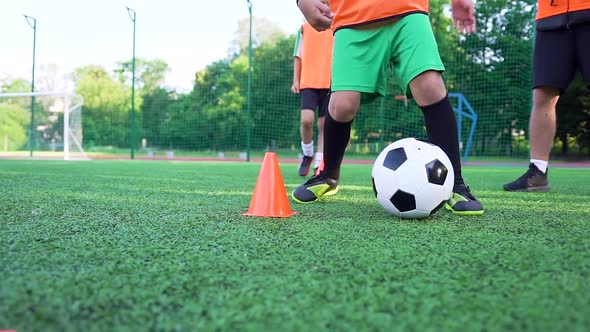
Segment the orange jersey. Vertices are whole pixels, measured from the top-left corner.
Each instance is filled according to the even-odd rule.
[[[590,0],[538,0],[537,5],[537,9],[536,20],[538,20],[572,12],[584,10],[590,10]]]
[[[300,34],[297,39],[294,52],[294,56],[301,58],[301,75],[299,85],[300,89],[310,88],[317,89],[329,89],[331,85],[331,72],[333,39],[333,33],[329,30],[319,32],[312,27],[308,22],[305,22],[300,29]]]
[[[383,21],[388,19],[413,13],[428,13],[429,7],[429,0],[336,0],[330,0],[329,3],[331,10],[334,14],[332,29],[335,31],[341,28],[354,26]]]

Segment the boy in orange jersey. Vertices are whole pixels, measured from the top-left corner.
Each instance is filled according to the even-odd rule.
[[[590,0],[543,0],[538,2],[538,9],[536,19],[536,30],[533,58],[533,105],[529,125],[530,151],[530,161],[528,170],[519,178],[502,186],[507,191],[531,191],[546,192],[550,190],[547,174],[549,158],[556,131],[556,105],[560,96],[567,89],[579,68],[587,85],[590,89]]]
[[[484,212],[482,204],[474,197],[462,177],[457,125],[453,109],[450,103],[441,73],[444,69],[428,16],[428,0],[330,0],[329,8],[319,0],[298,0],[298,6],[311,25],[320,31],[331,27],[334,32],[334,41],[332,75],[332,93],[324,128],[324,171],[293,190],[292,196],[295,201],[301,203],[313,202],[337,187],[340,175],[340,168],[346,147],[349,142],[352,122],[360,106],[362,96],[385,95],[387,70],[391,67],[394,75],[404,91],[410,89],[413,97],[423,112],[429,140],[443,149],[449,157],[454,169],[455,180],[453,195],[445,207],[458,215],[480,215]],[[463,32],[469,33],[475,31],[474,7],[472,0],[452,0],[453,24]]]
[[[293,83],[291,89],[293,93],[299,93],[301,101],[300,133],[301,137],[302,159],[298,171],[299,176],[307,176],[313,158],[314,162],[314,175],[317,175],[323,156],[324,119],[327,112],[330,95],[331,65],[332,57],[333,36],[331,31],[317,31],[306,21],[302,26],[297,37],[294,50],[294,68]],[[316,108],[318,112],[318,130],[317,151],[314,159],[314,151],[313,130]]]

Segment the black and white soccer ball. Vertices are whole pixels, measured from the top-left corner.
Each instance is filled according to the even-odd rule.
[[[381,152],[374,163],[372,170],[372,179],[373,189],[378,202],[386,211],[401,218],[416,219],[428,217],[442,207],[451,196],[454,183],[454,174],[452,165],[448,157],[442,149],[435,145],[412,138],[405,138],[392,143]]]

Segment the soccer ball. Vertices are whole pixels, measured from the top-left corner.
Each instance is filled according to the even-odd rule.
[[[428,217],[442,207],[451,196],[454,183],[454,174],[452,165],[447,155],[438,146],[412,138],[406,138],[397,141],[386,147],[379,155],[373,165],[372,172],[372,180],[373,190],[379,204],[388,212],[402,218],[416,219]]]

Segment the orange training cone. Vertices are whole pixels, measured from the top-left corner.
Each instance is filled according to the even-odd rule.
[[[297,213],[291,210],[283,180],[280,170],[276,153],[268,151],[265,155],[248,211],[242,214],[246,216],[272,217],[287,218]]]

